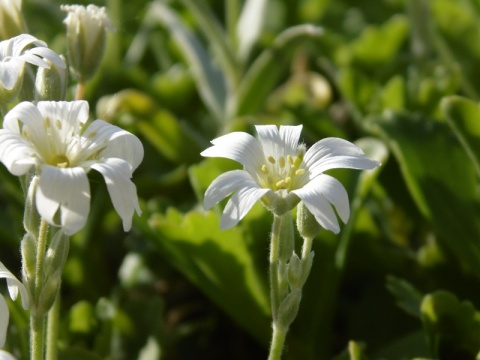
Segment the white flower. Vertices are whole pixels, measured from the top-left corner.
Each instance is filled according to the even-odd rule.
[[[23,34],[10,39],[0,42],[0,101],[8,102],[13,97],[14,97],[20,88],[22,83],[25,65],[25,62],[44,68],[49,68],[48,63],[43,59],[47,59],[60,68],[67,67],[61,57],[47,47],[46,43],[28,34]]]
[[[221,220],[221,229],[233,228],[247,213],[256,201],[260,200],[275,212],[287,212],[301,200],[322,227],[336,233],[340,230],[337,218],[332,208],[331,203],[344,223],[349,219],[349,208],[348,195],[341,183],[323,172],[336,168],[372,169],[380,165],[378,161],[367,159],[361,149],[348,141],[338,138],[326,138],[317,142],[305,153],[305,145],[298,145],[302,126],[280,126],[279,130],[273,125],[266,126],[256,126],[258,139],[244,132],[235,132],[220,137],[212,141],[213,146],[203,151],[201,155],[207,157],[221,157],[234,160],[242,164],[244,169],[226,172],[215,179],[206,191],[204,202],[205,208],[209,209],[221,200],[233,193],[224,210]]]
[[[0,279],[4,277],[7,281],[7,285],[10,296],[12,300],[16,300],[19,292],[21,296],[22,306],[26,311],[29,307],[30,303],[30,297],[27,289],[0,261]],[[7,329],[9,320],[9,313],[7,305],[2,295],[0,295],[0,349],[4,346],[5,342]],[[0,350],[0,359],[13,359],[10,354]]]
[[[0,0],[0,39],[7,39],[25,32],[26,26],[21,12],[22,0]]]
[[[94,74],[102,58],[105,46],[105,37],[106,29],[113,29],[112,24],[106,12],[104,7],[99,7],[91,4],[86,7],[81,5],[62,5],[61,9],[69,14],[64,21],[67,27],[67,42],[70,65],[75,75],[83,80],[87,79]]]
[[[96,120],[84,129],[88,116],[88,105],[87,101],[61,102],[41,102],[36,105],[28,102],[23,102],[14,107],[4,118],[4,129],[0,129],[0,159],[12,174],[19,176],[26,174],[33,166],[39,178],[38,187],[36,191],[36,206],[40,215],[52,225],[60,225],[66,234],[71,235],[81,229],[85,224],[90,206],[90,191],[87,173],[91,168],[103,174],[114,208],[122,219],[125,232],[130,229],[134,211],[141,215],[135,186],[130,179],[133,172],[143,159],[143,147],[139,139],[132,134],[102,120]]]

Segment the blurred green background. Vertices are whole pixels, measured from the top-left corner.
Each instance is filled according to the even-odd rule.
[[[476,0],[257,0],[261,10],[248,12],[242,0],[110,1],[94,3],[106,7],[116,29],[109,34],[106,54],[98,74],[87,85],[85,96],[90,104],[91,118],[102,118],[137,134],[145,146],[145,159],[133,176],[144,213],[135,219],[132,231],[125,234],[110,202],[102,176],[91,172],[92,206],[87,227],[72,238],[62,286],[61,359],[266,359],[270,335],[267,262],[271,215],[258,204],[235,229],[220,231],[219,220],[225,201],[208,213],[203,210],[203,195],[210,182],[222,172],[238,167],[232,160],[202,159],[199,154],[213,138],[230,131],[253,131],[253,124],[303,124],[302,140],[309,146],[324,137],[335,136],[353,141],[384,164],[375,172],[331,171],[348,189],[352,211],[351,219],[338,236],[322,230],[314,242],[315,260],[297,317],[287,338],[284,359],[475,359],[480,349],[480,226],[480,111],[477,103],[480,95],[480,3]],[[19,242],[22,236],[23,195],[17,179],[0,166],[0,248],[1,260],[14,274],[20,274]],[[60,1],[23,1],[23,11],[31,34],[44,41],[58,53],[65,53],[64,13],[60,11]],[[28,318],[18,303],[10,303],[12,320],[6,347],[20,358],[28,352]],[[253,33],[254,42],[248,43],[247,34]],[[73,99],[74,82],[68,98]]]

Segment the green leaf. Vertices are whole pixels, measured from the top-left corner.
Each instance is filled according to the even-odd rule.
[[[457,257],[459,265],[464,271],[471,272],[480,278],[480,242],[480,222],[471,220],[480,218],[480,199],[477,189],[478,183],[474,169],[465,152],[447,125],[431,119],[403,114],[388,113],[382,118],[374,119],[374,128],[383,138],[397,159],[404,178],[412,196],[423,215],[430,220],[438,236],[439,245]]]
[[[147,221],[142,222],[141,226],[147,235],[168,259],[193,283],[239,324],[255,337],[263,343],[267,345],[270,334],[269,303],[266,285],[266,277],[258,269],[252,248],[259,239],[251,237],[252,231],[245,227],[250,222],[246,219],[242,220],[241,225],[229,230],[220,231],[219,216],[211,211],[204,213],[192,211],[184,215],[172,208],[164,215],[157,213],[152,214]],[[248,216],[258,226],[258,215],[265,215],[265,210],[259,206],[252,210]],[[268,231],[263,235],[268,238]],[[265,240],[264,247],[268,246]]]
[[[318,39],[323,32],[321,28],[310,25],[298,25],[287,29],[278,35],[271,46],[263,51],[250,67],[241,82],[236,95],[236,103],[232,104],[228,111],[231,117],[256,113],[262,106],[274,87],[278,82],[279,77],[283,74],[293,56],[294,51],[299,45],[304,44],[307,40]]]
[[[444,97],[441,103],[441,108],[449,124],[465,149],[472,162],[479,177],[480,177],[480,108],[479,104],[468,99],[457,96]]]
[[[421,315],[420,310],[423,294],[413,287],[411,284],[404,280],[393,276],[387,276],[387,287],[390,292],[395,296],[397,300],[397,304],[405,311],[411,315],[420,318]]]
[[[207,107],[215,118],[221,123],[224,119],[224,106],[226,98],[226,86],[225,81],[222,75],[214,66],[209,55],[203,46],[197,38],[182,22],[177,15],[171,8],[164,4],[159,2],[153,2],[149,10],[149,15],[166,26],[182,51],[188,64],[190,65],[199,93]]]
[[[469,301],[460,301],[451,293],[444,291],[438,291],[426,296],[422,302],[421,307],[423,323],[428,336],[428,340],[432,353],[436,358],[443,359],[475,359],[480,348],[480,314]]]
[[[247,60],[251,50],[261,33],[266,16],[268,0],[247,0],[245,2],[239,19],[237,25],[238,53],[238,57],[243,61]]]

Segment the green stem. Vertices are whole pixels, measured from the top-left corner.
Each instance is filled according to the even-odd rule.
[[[46,355],[46,360],[57,360],[57,342],[59,330],[59,323],[60,301],[60,293],[58,292],[53,305],[48,314],[47,325],[47,332]]]
[[[303,238],[304,242],[302,248],[302,260],[307,259],[310,254],[312,246],[313,241],[313,237],[305,237]]]
[[[227,0],[225,6],[226,4],[226,15],[225,13],[226,21],[226,25],[228,37],[231,44],[232,44],[235,49],[237,45],[237,40],[236,27],[240,11],[240,5],[239,0]]]
[[[37,247],[34,289],[33,304],[30,314],[30,338],[31,360],[43,360],[44,340],[44,316],[37,314],[37,308],[39,304],[39,299],[41,291],[43,287],[43,271],[46,247],[48,230],[48,224],[43,218],[40,223],[39,234],[37,241]]]
[[[272,340],[269,355],[268,360],[277,360],[281,359],[281,356],[287,332],[287,329],[286,329],[274,322],[273,325],[273,329]]]
[[[280,299],[278,279],[278,267],[280,248],[280,238],[281,216],[274,215],[274,219],[272,227],[271,239],[270,244],[270,260],[269,258],[270,266],[269,272],[270,274],[270,290],[272,317],[274,322],[277,318],[277,311],[280,303]]]

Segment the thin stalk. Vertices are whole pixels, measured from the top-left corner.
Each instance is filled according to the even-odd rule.
[[[272,316],[274,323],[277,318],[277,313],[280,302],[279,286],[278,281],[278,267],[280,248],[280,237],[281,217],[274,214],[274,219],[272,227],[271,239],[270,244],[270,270],[269,268],[270,276],[270,292],[271,304]]]
[[[302,260],[307,259],[310,254],[312,246],[313,241],[313,237],[305,237],[303,238],[304,242],[302,248]]]
[[[46,360],[57,360],[57,342],[59,330],[60,304],[60,292],[58,292],[53,305],[48,314],[47,323],[47,330],[46,353]]]
[[[234,49],[236,49],[238,40],[236,30],[237,22],[239,17],[240,9],[240,4],[239,0],[227,0],[225,5],[226,7],[225,11],[226,11],[225,15],[226,21],[226,26],[228,38]]]
[[[43,287],[43,272],[48,230],[48,224],[43,218],[40,223],[39,234],[37,241],[37,251],[34,288],[34,302],[33,307],[30,313],[30,338],[31,360],[43,360],[44,340],[44,316],[39,316],[36,311],[39,304],[39,299],[41,291]]]
[[[286,329],[274,322],[273,325],[272,343],[271,344],[268,360],[280,360],[281,358],[282,353],[285,340],[287,332],[287,329]]]
[[[80,81],[80,82],[77,83],[75,95],[75,100],[82,100],[84,97],[85,87],[85,83]]]

